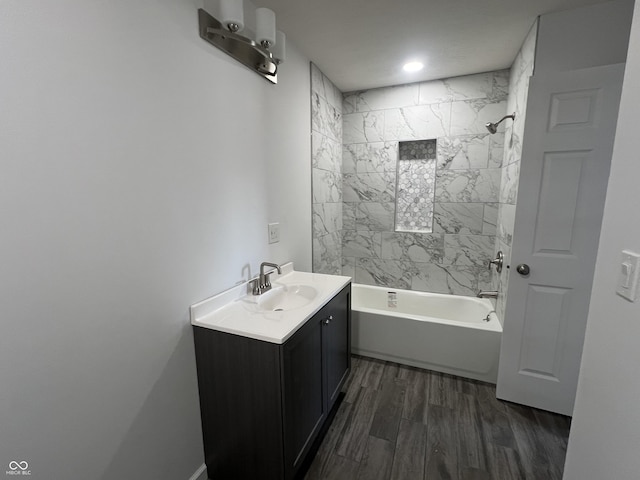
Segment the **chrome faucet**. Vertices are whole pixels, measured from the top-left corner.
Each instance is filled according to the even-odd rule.
[[[265,292],[270,290],[272,287],[270,280],[270,276],[273,272],[273,270],[265,274],[264,270],[266,266],[267,267],[273,267],[280,274],[282,273],[279,265],[274,263],[267,262],[263,262],[260,266],[260,273],[258,278],[253,280],[253,289],[252,291],[253,295],[260,295]]]
[[[478,298],[492,298],[497,299],[499,292],[497,291],[486,291],[480,290],[477,295]]]

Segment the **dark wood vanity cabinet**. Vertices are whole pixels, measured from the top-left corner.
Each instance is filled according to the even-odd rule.
[[[350,297],[351,287],[348,285],[294,333],[284,344],[276,344],[195,326],[194,333],[205,455],[209,478],[216,480],[221,479],[288,479],[295,478],[327,420],[350,368]]]

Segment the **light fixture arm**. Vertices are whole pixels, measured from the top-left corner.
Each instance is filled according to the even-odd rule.
[[[272,83],[277,84],[277,79],[278,61],[268,50],[249,38],[233,32],[226,28],[215,18],[203,9],[199,9],[198,12],[200,37],[223,51],[253,71],[264,77]]]

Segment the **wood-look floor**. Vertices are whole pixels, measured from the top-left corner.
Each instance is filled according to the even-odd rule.
[[[570,425],[570,418],[535,409],[497,400],[494,385],[368,358],[353,356],[351,373],[344,388],[346,394],[304,480],[390,480],[486,480],[546,480],[561,479]]]

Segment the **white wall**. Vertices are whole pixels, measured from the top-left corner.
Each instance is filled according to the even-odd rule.
[[[188,479],[203,461],[192,334],[188,316],[189,305],[255,275],[260,261],[294,261],[299,269],[311,269],[309,64],[291,44],[277,87],[270,84],[199,38],[197,28],[198,0],[110,0],[8,0],[0,3],[0,384],[0,471],[12,460],[27,460],[34,479]],[[267,246],[268,221],[281,222],[281,244]]]
[[[595,5],[542,15],[540,19],[536,52],[535,71],[536,75],[625,62],[625,55],[634,2],[633,0],[616,0]]]
[[[619,115],[616,139],[592,294],[579,383],[567,455],[564,478],[570,480],[637,479],[640,471],[640,457],[637,452],[640,442],[640,409],[637,402],[640,397],[640,379],[638,375],[640,327],[640,301],[631,303],[614,293],[620,265],[620,252],[625,248],[640,252],[640,225],[637,214],[640,209],[640,195],[637,190],[640,171],[637,149],[637,119],[640,114],[640,10],[635,8]]]

